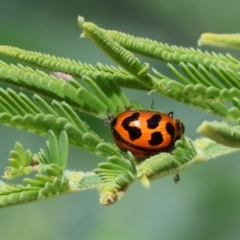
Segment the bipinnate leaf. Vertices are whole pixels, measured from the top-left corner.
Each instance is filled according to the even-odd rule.
[[[0,207],[38,200],[66,192],[75,192],[93,188],[97,188],[100,193],[100,204],[109,205],[119,200],[134,180],[139,178],[145,187],[149,187],[152,180],[171,174],[175,174],[174,181],[178,182],[180,172],[193,164],[203,162],[227,154],[238,151],[240,147],[240,76],[239,71],[240,61],[229,54],[226,55],[206,52],[197,49],[172,46],[145,38],[138,38],[121,32],[105,30],[90,22],[86,22],[83,17],[79,17],[78,22],[83,31],[82,37],[87,37],[115,61],[119,67],[105,65],[98,63],[94,66],[89,64],[7,46],[0,46],[0,53],[40,67],[45,71],[35,69],[18,64],[14,65],[0,62],[0,81],[28,91],[33,94],[32,98],[11,89],[0,88],[0,123],[9,126],[41,135],[47,136],[46,151],[42,149],[36,154],[32,154],[30,150],[25,150],[20,143],[16,143],[15,147],[10,154],[9,165],[5,170],[3,177],[9,179],[25,174],[35,173],[34,178],[24,178],[22,184],[12,185],[0,181]],[[104,119],[103,123],[111,122],[111,117],[123,111],[131,105],[137,110],[142,108],[139,104],[131,102],[121,89],[120,86],[148,91],[148,93],[157,93],[219,117],[227,122],[203,122],[198,131],[206,137],[194,141],[184,136],[175,143],[175,149],[170,152],[164,152],[148,158],[138,163],[130,152],[123,152],[116,146],[103,140],[91,128],[87,123],[81,120],[81,112],[97,118]],[[108,159],[100,164],[94,172],[74,171],[66,170],[68,155],[68,143]],[[200,44],[208,44],[218,46],[239,47],[239,35],[218,35],[206,34],[201,37]],[[142,63],[133,53],[139,54],[166,62],[172,78],[154,69],[151,75],[149,63]],[[142,93],[144,98],[147,93]]]

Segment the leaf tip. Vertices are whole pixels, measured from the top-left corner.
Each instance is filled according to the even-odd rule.
[[[80,38],[87,38],[85,34],[86,33],[82,33],[81,35],[80,33]]]
[[[146,175],[144,174],[143,173],[140,179],[142,184],[145,188],[149,188],[150,184],[150,182]]]
[[[84,17],[79,15],[78,18],[78,23],[81,28],[82,26],[85,21]]]
[[[103,184],[99,187],[100,195],[100,204],[103,206],[107,206],[114,203],[120,199],[124,194],[124,191],[118,190],[111,184]]]

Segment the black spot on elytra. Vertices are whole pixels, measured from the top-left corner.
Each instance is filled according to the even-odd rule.
[[[167,122],[166,125],[166,130],[173,140],[174,137],[175,131],[175,130],[173,125],[169,122]]]
[[[135,140],[141,137],[142,134],[141,129],[140,129],[136,127],[129,127],[128,131],[129,135],[129,137],[131,140]]]
[[[161,133],[162,132],[155,132],[151,134],[151,139],[149,140],[149,144],[152,146],[158,145],[162,143],[163,141],[163,137]]]
[[[154,114],[152,117],[147,120],[147,125],[148,129],[154,129],[159,126],[159,122],[161,121],[161,116],[158,114]]]
[[[129,137],[132,141],[137,139],[141,137],[142,133],[140,128],[133,126],[129,126],[131,122],[136,121],[138,120],[140,113],[138,112],[134,112],[132,115],[124,119],[122,123],[123,128],[128,132],[129,136]]]

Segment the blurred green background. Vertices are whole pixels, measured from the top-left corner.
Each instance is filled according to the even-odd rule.
[[[239,154],[232,154],[206,163],[193,166],[181,172],[181,181],[177,184],[173,184],[173,175],[153,182],[148,190],[144,189],[139,182],[134,183],[118,203],[108,207],[99,206],[98,192],[94,190],[79,193],[62,195],[48,200],[0,209],[0,239],[71,240],[79,239],[86,240],[104,240],[108,239],[121,240],[169,239],[188,240],[215,239],[219,240],[230,239],[240,239],[240,167]],[[0,44],[14,46],[34,51],[38,51],[94,64],[98,63],[115,64],[87,39],[78,39],[81,32],[77,24],[77,16],[80,15],[104,28],[118,30],[138,36],[151,38],[162,42],[189,47],[195,47],[200,34],[205,32],[226,33],[239,33],[239,16],[240,2],[236,0],[229,1],[215,0],[189,1],[191,0],[174,1],[164,0],[160,1],[148,0],[129,1],[125,0],[106,1],[88,0],[70,1],[62,0],[34,1],[0,0]],[[161,96],[155,94],[148,96],[146,92],[128,90],[123,90],[132,101],[140,102],[145,108],[149,108],[153,97],[155,101],[155,107],[165,112],[174,111],[176,117],[180,119],[185,123],[187,135],[193,139],[201,135],[196,134],[196,129],[203,120],[216,120],[216,118]],[[16,141],[20,141],[27,148],[35,152],[44,147],[45,139],[34,135],[6,127],[1,127],[0,150],[1,157],[0,167],[1,173],[6,166],[9,153]],[[68,169],[92,170],[103,160],[80,149],[71,148]],[[109,128],[103,128],[103,122],[87,116],[82,116],[105,140],[112,141]],[[168,75],[165,63],[150,60],[151,65]],[[0,58],[8,62],[14,62],[9,58],[1,56]],[[240,57],[239,53],[228,51],[236,57]],[[225,52],[225,50],[207,48],[211,50]],[[143,61],[150,61],[144,57]]]

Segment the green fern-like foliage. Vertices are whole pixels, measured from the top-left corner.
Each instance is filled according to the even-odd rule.
[[[223,155],[238,151],[240,146],[240,62],[232,56],[206,52],[197,49],[172,46],[148,39],[138,38],[121,32],[105,30],[90,22],[86,22],[83,17],[79,17],[78,22],[83,32],[81,36],[89,39],[94,43],[115,61],[120,67],[107,66],[99,63],[95,66],[89,64],[8,46],[0,46],[0,53],[17,59],[23,63],[35,65],[37,70],[20,64],[14,65],[0,61],[0,80],[8,85],[7,89],[0,88],[0,124],[23,130],[47,137],[46,150],[41,149],[35,155],[18,143],[10,153],[9,164],[3,174],[4,181],[0,182],[0,207],[38,200],[64,193],[80,191],[96,188],[100,194],[100,204],[109,205],[119,200],[130,186],[132,182],[139,179],[145,187],[149,187],[151,181],[170,174],[176,174],[195,163],[203,162]],[[175,143],[175,149],[170,153],[162,153],[148,158],[140,163],[136,161],[131,152],[124,153],[116,145],[107,142],[100,138],[87,123],[81,120],[78,113],[82,112],[101,119],[107,119],[109,111],[114,115],[124,111],[126,107],[131,105],[136,110],[143,108],[138,104],[130,101],[128,97],[122,92],[121,87],[133,88],[161,94],[178,101],[221,118],[223,122],[203,122],[197,130],[206,137],[194,140],[184,136]],[[105,158],[104,162],[100,163],[97,168],[90,172],[73,171],[66,169],[68,158],[68,148],[69,144]],[[148,63],[141,63],[134,53],[166,62],[170,72],[176,77],[172,80],[155,69],[151,69]],[[231,47],[240,46],[236,42],[236,36],[218,37],[207,34],[199,40],[200,44],[212,44]],[[12,186],[8,181],[23,175],[23,182]],[[29,92],[32,96],[13,90],[12,85]],[[34,174],[33,178],[25,177],[30,173]]]

